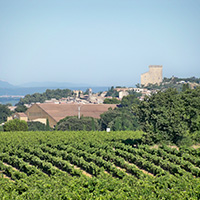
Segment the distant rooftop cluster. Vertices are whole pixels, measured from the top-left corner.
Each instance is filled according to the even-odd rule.
[[[73,93],[75,95],[64,98],[58,99],[53,98],[49,100],[47,100],[43,103],[37,102],[39,103],[23,104],[29,109],[24,113],[16,113],[9,117],[8,121],[16,118],[27,121],[38,121],[42,123],[46,124],[46,119],[48,119],[51,127],[54,127],[57,123],[59,121],[64,118],[68,116],[79,116],[77,117],[83,116],[88,117],[99,118],[102,113],[106,112],[110,108],[114,109],[118,105],[114,104],[102,104],[106,98],[110,99],[114,98],[111,96],[107,96],[107,91],[96,93],[92,93],[92,89],[89,89],[87,94],[85,94],[80,90],[74,90]],[[141,93],[140,100],[143,100],[144,97],[150,95],[152,91],[150,91],[145,88],[114,88],[114,91],[118,92],[119,97],[114,97],[119,100],[128,95],[130,91]],[[16,107],[10,106],[9,108],[14,111]]]
[[[157,92],[159,90],[164,90],[172,86],[181,90],[184,84],[188,84],[188,87],[193,88],[200,86],[200,79],[193,77],[185,79],[180,79],[176,77],[168,78],[163,79],[162,74],[163,65],[149,65],[149,71],[141,75],[141,85],[137,84],[136,87],[111,87],[111,89],[107,91],[102,91],[94,94],[90,87],[85,93],[81,90],[74,90],[69,92],[69,96],[64,92],[59,98],[61,99],[52,98],[41,102],[44,103],[36,102],[37,103],[23,104],[29,109],[24,113],[16,113],[11,116],[8,120],[16,118],[22,119],[26,121],[38,121],[45,124],[48,118],[51,127],[54,127],[58,121],[68,116],[85,116],[90,117],[99,118],[102,113],[107,111],[110,108],[114,109],[118,106],[115,104],[104,104],[106,99],[110,99],[114,98],[121,101],[122,99],[130,94],[139,93],[137,98],[140,100],[144,100],[145,97]],[[10,110],[15,111],[16,106],[9,106]],[[62,95],[66,96],[61,98]]]

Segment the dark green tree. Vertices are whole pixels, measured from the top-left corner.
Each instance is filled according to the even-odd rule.
[[[100,115],[100,122],[101,130],[106,130],[106,128],[110,128],[108,125],[117,117],[120,115],[120,111],[118,109],[114,109],[114,110],[111,109],[106,112]]]
[[[100,118],[100,122],[101,130],[106,130],[106,128],[112,128],[110,129],[114,131],[121,130],[138,130],[140,127],[137,119],[134,112],[132,110],[132,106],[134,107],[140,103],[139,99],[138,101],[138,97],[139,95],[137,93],[133,92],[133,93],[127,96],[122,98],[121,104],[116,108],[113,110],[109,110],[101,115]]]
[[[21,105],[34,103],[38,102],[42,103],[46,100],[49,100],[53,98],[56,98],[57,100],[63,97],[65,98],[69,96],[72,96],[72,91],[68,89],[62,89],[64,90],[59,89],[53,90],[47,89],[46,92],[42,93],[43,94],[37,93],[35,93],[31,95],[29,94],[25,96],[26,97],[20,99],[20,101],[16,104],[17,106]]]
[[[46,131],[49,131],[51,129],[49,123],[49,119],[47,117],[46,122]]]
[[[89,95],[89,88],[87,88],[85,92],[82,94],[86,95]]]
[[[132,111],[130,109],[126,108],[117,108],[113,110],[108,110],[108,111],[100,115],[100,122],[101,130],[106,130],[106,128],[112,128],[110,129],[114,131],[131,130],[137,130],[139,129],[139,125],[136,117]]]
[[[92,118],[92,131],[95,131],[96,130],[94,118]]]
[[[189,86],[188,82],[187,84],[183,84],[182,89],[183,93],[184,92],[189,89],[190,89]]]
[[[113,86],[107,91],[106,98],[108,96],[115,97],[119,97],[119,92],[117,92],[114,88],[114,86]]]
[[[139,95],[139,94],[135,92],[135,93],[129,95],[122,98],[121,105],[123,107],[127,107],[132,108],[130,107],[134,104],[139,104],[140,101],[137,97],[142,95]]]
[[[27,108],[25,105],[19,105],[15,108],[15,112],[26,112]]]
[[[147,133],[145,137],[146,142],[153,143],[165,142],[169,142],[177,144],[179,143],[189,135],[195,131],[200,130],[200,120],[199,116],[200,112],[200,88],[192,90],[187,90],[184,92],[178,93],[176,89],[169,89],[163,92],[158,92],[158,93],[146,98],[145,100],[141,102],[137,108],[133,108],[136,113],[140,123],[143,130]]]
[[[184,92],[180,93],[179,97],[180,99],[183,103],[184,111],[184,115],[183,120],[186,121],[188,128],[190,133],[192,133],[196,131],[200,131],[200,87],[199,87],[195,89],[188,89]]]
[[[45,131],[46,129],[46,128],[45,124],[44,124],[40,122],[27,122],[28,126],[28,130],[31,131]]]
[[[139,83],[137,83],[136,86],[136,88],[140,88],[141,87]]]
[[[121,101],[115,98],[109,99],[110,98],[106,98],[103,103],[106,104],[120,104],[121,102]]]
[[[5,105],[0,104],[0,123],[6,122],[7,121],[7,117],[11,116],[12,114],[12,113],[8,107],[9,106]]]
[[[76,116],[72,116],[74,117],[67,117],[59,121],[56,127],[57,130],[68,131],[77,131],[84,130],[86,131],[99,130],[99,127],[98,120],[91,117],[81,117],[80,119]]]

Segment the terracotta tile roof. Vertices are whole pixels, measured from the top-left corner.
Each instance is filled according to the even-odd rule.
[[[27,117],[27,115],[26,114],[21,112],[22,113],[19,112],[15,114],[19,115],[21,117]]]
[[[82,116],[89,117],[100,118],[100,115],[105,112],[111,107],[113,109],[118,105],[112,104],[53,104],[47,103],[49,104],[43,103],[41,104],[37,104],[40,108],[50,115],[54,120],[58,122],[59,121],[67,116],[78,116],[78,108],[80,105],[80,115]]]

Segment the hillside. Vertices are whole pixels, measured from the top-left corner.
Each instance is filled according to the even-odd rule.
[[[15,86],[5,81],[0,80],[0,88],[14,88]]]
[[[23,98],[21,98],[19,102],[15,105],[21,105],[34,103],[38,102],[42,103],[46,100],[51,100],[49,99],[54,98],[59,99],[64,97],[65,98],[71,96],[72,96],[73,92],[71,90],[67,89],[61,89],[63,90],[59,89],[53,90],[47,89],[45,92],[41,93],[37,93],[31,94],[33,95],[28,94]]]
[[[189,78],[181,78],[175,77],[167,78],[165,77],[160,85],[154,84],[149,84],[149,85],[144,88],[146,88],[150,90],[164,90],[170,88],[174,88],[178,90],[179,91],[181,91],[183,87],[183,85],[187,85],[189,87],[187,88],[192,88],[192,89],[197,87],[200,86],[200,78],[193,77]]]

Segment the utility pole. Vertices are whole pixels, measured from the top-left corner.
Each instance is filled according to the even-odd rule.
[[[80,119],[80,108],[81,106],[79,104],[78,109],[78,119]]]

